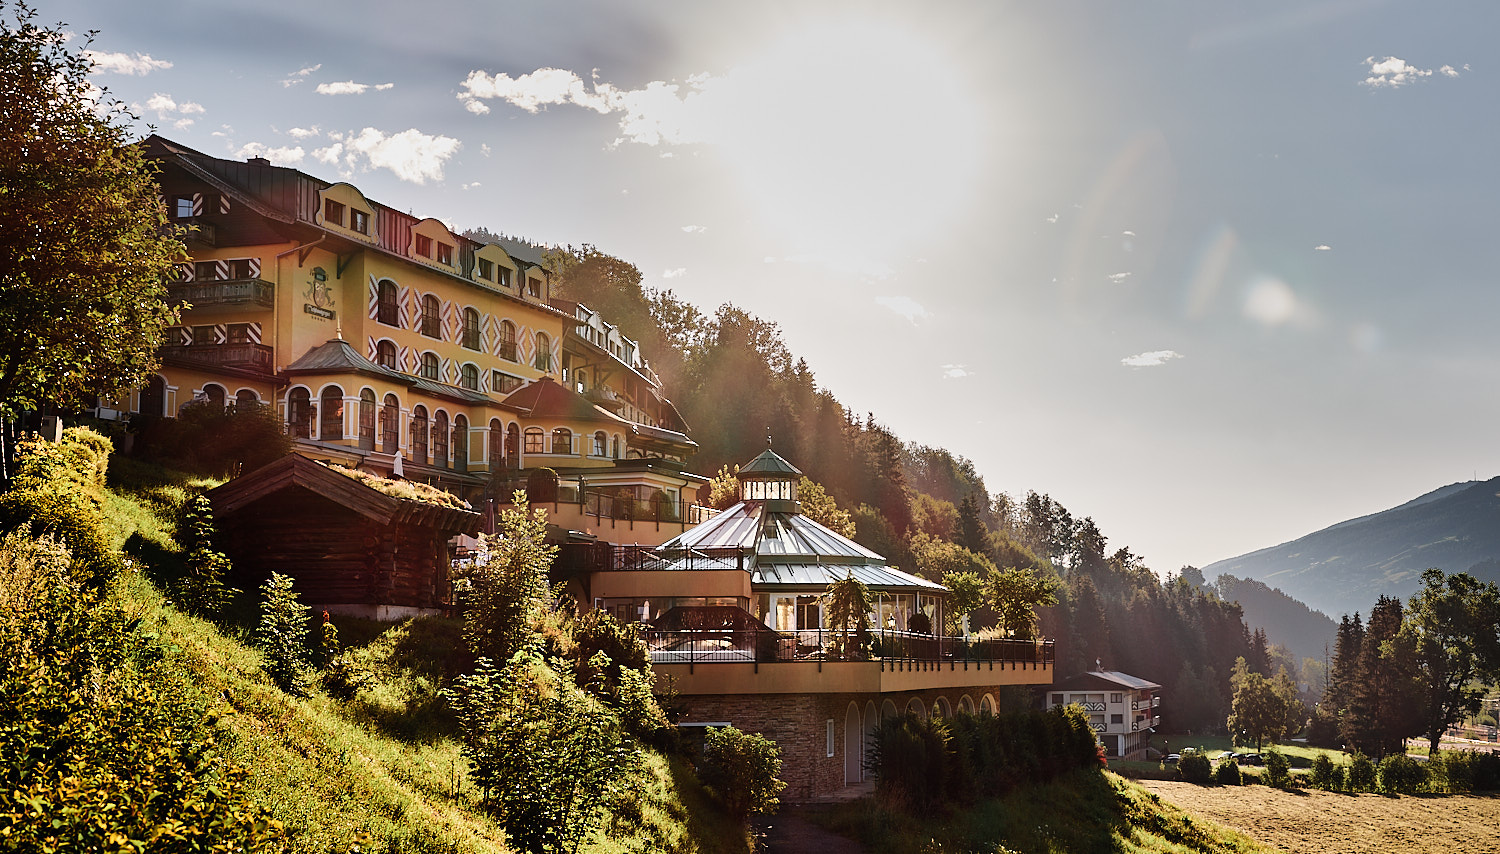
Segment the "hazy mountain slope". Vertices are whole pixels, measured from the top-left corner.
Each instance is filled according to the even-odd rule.
[[[1486,581],[1500,578],[1500,477],[1487,481],[1451,484],[1386,511],[1342,522],[1290,542],[1204,566],[1205,577],[1226,574],[1263,581],[1329,616],[1368,610],[1381,594],[1407,597],[1416,590],[1421,572],[1430,566],[1453,572],[1472,570]]]
[[[1214,585],[1222,599],[1239,602],[1247,626],[1252,629],[1263,628],[1271,642],[1285,646],[1299,658],[1323,659],[1326,645],[1331,650],[1338,625],[1323,612],[1314,610],[1277,588],[1273,588],[1260,581],[1223,574],[1218,577]]]

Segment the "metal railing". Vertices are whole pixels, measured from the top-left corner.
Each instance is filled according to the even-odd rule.
[[[1055,661],[1054,641],[1048,640],[986,639],[936,636],[888,630],[868,633],[868,645],[861,647],[854,635],[827,629],[812,629],[783,632],[755,629],[743,630],[706,628],[669,630],[647,629],[643,634],[654,663],[745,663],[866,661],[891,662],[1011,662],[1044,665]]]
[[[666,570],[734,570],[747,571],[753,564],[753,553],[736,548],[692,550],[664,553],[651,546],[619,545],[606,542],[589,543],[569,543],[561,545],[555,564],[559,568],[571,572],[639,571]]]

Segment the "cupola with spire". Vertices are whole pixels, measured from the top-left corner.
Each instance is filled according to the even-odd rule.
[[[798,485],[802,471],[768,447],[763,452],[738,470],[737,476],[740,483],[740,499],[745,502],[763,502],[765,511],[769,513],[800,513],[800,504],[798,500]]]

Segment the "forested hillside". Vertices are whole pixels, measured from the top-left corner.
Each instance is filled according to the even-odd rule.
[[[1281,590],[1259,581],[1222,574],[1215,580],[1215,589],[1223,599],[1240,603],[1248,626],[1262,629],[1278,643],[1288,648],[1298,660],[1308,658],[1321,661],[1332,647],[1338,625],[1323,612],[1314,610]]]
[[[853,518],[856,540],[886,556],[893,564],[938,581],[967,582],[989,602],[1021,594],[1041,603],[1039,630],[1057,640],[1060,676],[1102,665],[1161,682],[1174,699],[1168,725],[1173,728],[1222,728],[1229,710],[1229,672],[1240,655],[1269,668],[1271,657],[1255,654],[1239,606],[1221,600],[1214,590],[1173,577],[1164,582],[1125,544],[1110,545],[1091,518],[1078,516],[1048,496],[1031,490],[1021,497],[990,489],[971,461],[950,451],[903,441],[871,414],[850,412],[829,389],[819,386],[812,367],[789,350],[776,323],[728,303],[708,312],[671,292],[645,289],[635,266],[587,246],[537,250],[554,274],[554,293],[597,309],[639,343],[684,416],[701,448],[688,467],[708,475],[750,460],[765,447],[768,431],[778,452],[794,462]],[[1004,621],[995,608],[981,606],[972,613],[971,626],[984,627]],[[481,239],[499,237],[478,229],[468,234]]]

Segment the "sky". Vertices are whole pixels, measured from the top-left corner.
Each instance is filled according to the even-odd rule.
[[[708,312],[728,301],[779,324],[789,347],[843,403],[911,440],[971,458],[992,491],[1047,493],[1162,573],[1278,544],[1339,521],[1394,506],[1444,484],[1500,474],[1500,298],[1495,206],[1500,196],[1500,68],[1488,63],[1500,18],[1495,2],[929,2],[324,2],[180,0],[43,0],[39,15],[81,34],[95,29],[96,80],[169,139],[220,157],[262,156],[328,180],[350,180],[371,199],[461,228],[477,226],[550,244],[589,244],[638,265],[649,288],[669,289]]]

